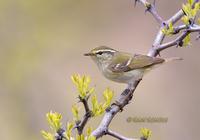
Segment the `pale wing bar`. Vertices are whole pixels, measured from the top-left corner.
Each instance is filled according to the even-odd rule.
[[[136,54],[138,55],[134,55],[134,57],[127,57],[127,58],[122,61],[124,62],[118,63],[112,63],[108,66],[109,70],[111,70],[113,72],[125,72],[137,69],[145,68],[145,67],[158,64],[163,63],[165,60],[161,58],[155,57],[145,56],[147,55]]]

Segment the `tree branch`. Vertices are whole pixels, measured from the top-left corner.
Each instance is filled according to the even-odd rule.
[[[174,32],[171,34],[177,34],[181,31],[188,28],[188,26],[186,25],[179,25],[181,26],[174,27]]]
[[[106,133],[106,134],[111,136],[120,140],[141,140],[139,139],[134,139],[125,137],[117,133],[110,130],[109,129]]]
[[[154,41],[151,49],[149,50],[148,55],[149,56],[157,56],[159,54],[158,50],[155,49],[156,47],[160,45],[163,41],[165,37],[165,35],[162,31],[162,29],[166,26],[162,26],[159,30]],[[174,24],[178,21],[184,16],[184,11],[183,13],[182,9],[180,10],[175,14],[168,20],[167,20],[165,24],[167,25],[171,22],[173,24]]]
[[[156,36],[152,46],[147,55],[153,57],[155,57],[163,50],[176,45],[182,46],[185,38],[192,32],[197,32],[200,34],[200,26],[193,23],[197,13],[193,14],[194,10],[198,10],[195,4],[200,0],[195,0],[193,4],[190,3],[189,8],[192,12],[188,14],[185,10],[180,10],[169,19],[165,23],[157,12],[154,5],[150,4],[147,0],[135,0],[135,2],[139,2],[143,4],[148,12],[152,14],[156,21],[160,24],[160,28]],[[151,134],[151,130],[142,130],[141,132],[143,136],[138,139],[132,138],[128,138],[110,130],[109,127],[110,123],[117,113],[122,112],[124,107],[129,104],[137,87],[142,79],[138,80],[135,80],[128,84],[128,86],[120,95],[116,101],[116,103],[114,103],[108,108],[107,108],[103,118],[96,130],[91,133],[92,137],[89,136],[91,139],[97,139],[105,135],[109,135],[120,140],[147,140]],[[52,134],[45,131],[42,132],[44,138],[49,139],[63,140],[64,139],[70,139],[74,137],[70,137],[73,125],[69,124],[67,127],[67,135],[65,134],[66,130],[61,127],[61,114],[55,113],[50,113],[51,117],[47,113],[47,117],[51,127],[53,127],[54,131],[57,130],[54,138]],[[78,97],[83,104],[85,111],[85,113],[82,120],[77,120],[75,128],[77,129],[79,136],[81,135],[81,139],[85,137],[82,134],[84,129],[88,121],[93,115],[92,111],[90,110],[88,102],[89,95],[84,98]],[[175,34],[182,33],[177,38],[171,41],[166,43],[162,43],[166,35],[163,31],[164,28],[169,28],[169,34]],[[171,22],[173,25],[181,19],[186,14],[186,22],[190,25],[180,25],[175,27],[171,26]],[[78,118],[78,113],[77,108],[75,109],[72,111],[76,119]],[[75,80],[77,79],[72,78],[75,84],[80,83]],[[191,14],[193,16],[187,16]],[[185,40],[188,42],[189,39]],[[192,19],[192,22],[189,20]],[[198,38],[200,38],[199,34]],[[79,79],[81,79],[78,75]]]
[[[149,50],[148,55],[149,56],[156,56],[160,53],[159,52],[156,48],[161,44],[162,44],[163,41],[165,37],[165,35],[162,31],[162,30],[164,27],[164,26],[160,28],[153,43],[152,48]],[[176,13],[168,20],[166,21],[168,22],[164,23],[168,25],[171,21],[172,25],[173,25],[178,21],[185,15],[182,9],[180,10]],[[199,0],[195,0],[193,4],[194,7],[195,3],[199,2]]]
[[[155,48],[155,49],[159,52],[170,47],[177,45],[183,41],[186,36],[193,32],[200,32],[200,26],[196,25],[191,27],[190,27],[185,31],[178,37],[174,40],[170,42],[163,44]]]
[[[133,96],[133,94],[137,86],[140,82],[140,80],[138,81],[133,81],[133,84],[128,85],[128,87],[122,92],[117,101],[118,103],[118,105],[114,104],[112,104],[109,110],[108,109],[104,116],[100,124],[97,129],[92,132],[92,135],[96,137],[97,139],[102,136],[105,135],[112,120],[117,113],[120,112],[121,109],[126,105],[127,105],[132,98]]]
[[[157,20],[161,27],[160,28],[153,43],[152,47],[149,51],[147,55],[152,57],[156,57],[159,53],[161,51],[177,44],[178,42],[183,40],[186,36],[192,32],[200,32],[200,27],[196,25],[188,28],[188,27],[182,25],[178,27],[174,27],[177,31],[178,32],[185,29],[185,31],[178,37],[173,41],[163,44],[162,43],[165,37],[165,35],[162,31],[163,28],[170,23],[174,24],[181,19],[184,15],[184,13],[182,9],[180,10],[175,14],[168,20],[165,22],[163,22],[162,18],[158,15],[153,5],[152,5],[148,2],[145,0],[135,0],[143,4],[147,9],[147,11],[151,13],[156,20]],[[117,101],[118,105],[114,104],[112,104],[110,108],[106,112],[102,120],[97,129],[93,131],[91,135],[95,136],[96,138],[97,139],[107,134],[119,139],[124,140],[132,140],[129,138],[127,138],[120,135],[115,132],[113,132],[108,129],[111,122],[115,115],[121,110],[130,102],[137,87],[141,80],[137,81],[134,81],[122,92]],[[195,0],[194,4],[199,1],[200,0]],[[163,23],[165,24],[163,27]]]

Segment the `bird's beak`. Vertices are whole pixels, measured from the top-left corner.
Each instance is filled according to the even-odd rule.
[[[90,52],[89,53],[85,53],[84,56],[94,56],[95,54]]]

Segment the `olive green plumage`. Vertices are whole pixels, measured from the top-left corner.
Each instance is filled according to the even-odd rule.
[[[146,71],[150,70],[155,66],[163,63],[166,62],[166,59],[139,54],[132,54],[118,51],[114,49],[110,48],[106,46],[101,46],[96,48],[95,48],[88,53],[85,54],[85,56],[90,56],[94,61],[97,65],[99,69],[107,79],[117,82],[130,84],[128,83],[132,82],[132,81],[141,79],[146,72]],[[172,58],[169,60],[177,60],[177,58]]]

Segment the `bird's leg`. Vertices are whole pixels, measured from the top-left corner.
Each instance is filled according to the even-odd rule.
[[[112,105],[113,106],[118,106],[120,110],[121,113],[123,110],[123,105],[119,100],[115,100],[115,102],[111,104],[111,106],[106,109],[106,111],[110,111]],[[123,98],[127,98],[128,94],[132,91],[131,90],[128,85],[128,88],[127,88],[123,91],[121,95]]]
[[[107,112],[111,110],[111,107],[112,106],[118,106],[120,110],[121,113],[123,110],[123,105],[117,100],[116,99],[114,103],[112,103],[110,107],[106,108],[106,112]]]
[[[112,105],[113,106],[118,106],[120,110],[121,113],[123,111],[124,103],[123,105],[122,100],[124,100],[128,101],[124,104],[128,104],[130,100],[131,100],[133,96],[132,93],[135,88],[135,83],[139,83],[142,79],[142,77],[140,78],[136,81],[132,82],[129,83],[127,88],[123,91],[120,97],[120,100],[115,100],[115,102],[111,104],[111,106],[106,109],[106,112],[110,111]]]

